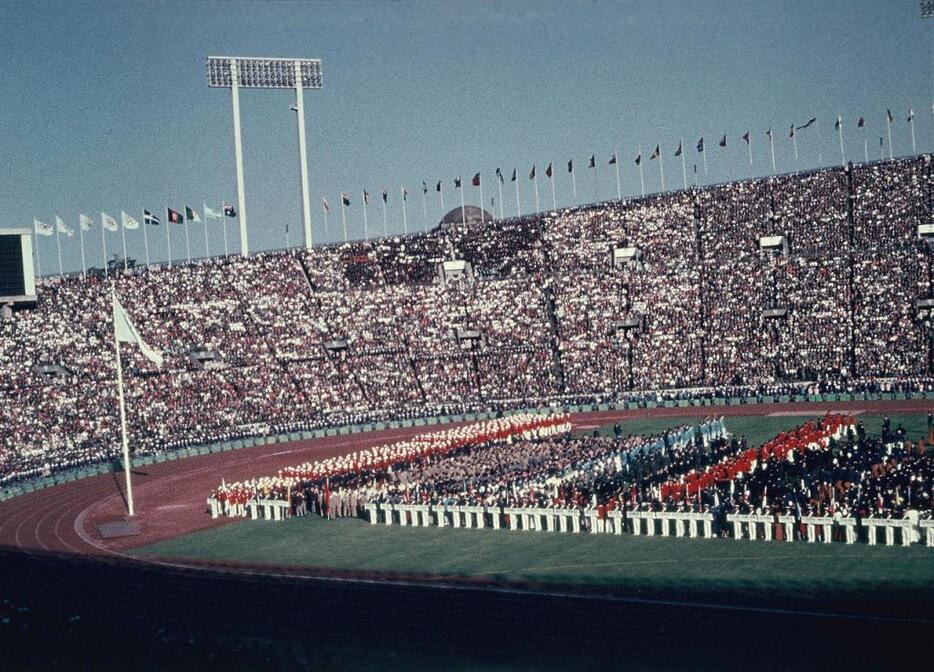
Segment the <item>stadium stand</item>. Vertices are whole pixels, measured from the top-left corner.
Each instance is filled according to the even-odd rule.
[[[915,304],[933,293],[932,248],[917,236],[917,224],[933,220],[934,176],[930,155],[768,178],[587,206],[496,222],[444,222],[431,232],[303,250],[211,259],[179,266],[136,269],[116,277],[116,291],[146,341],[167,356],[160,370],[131,348],[124,353],[132,446],[137,453],[271,432],[287,432],[351,423],[575,403],[889,390],[912,392],[934,390],[931,325]],[[0,330],[0,483],[116,457],[119,443],[108,288],[99,277],[40,280],[36,307],[18,309]],[[441,268],[444,261],[464,261],[469,272],[448,276]],[[763,247],[764,235],[783,241],[779,246]]]

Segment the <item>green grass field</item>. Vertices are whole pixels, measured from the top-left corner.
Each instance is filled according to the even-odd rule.
[[[838,603],[860,603],[875,594],[922,604],[934,604],[934,552],[922,546],[903,548],[721,540],[512,532],[505,530],[477,530],[372,526],[359,519],[327,521],[313,516],[281,522],[242,521],[138,549],[140,555],[172,558],[305,567],[331,571],[398,574],[574,586],[622,591],[628,594],[704,598],[729,596],[730,601],[757,605],[767,601],[800,603],[818,609],[830,596]],[[781,416],[728,418],[727,429],[757,443],[804,422],[806,418]],[[674,425],[671,419],[626,421],[623,425],[624,433],[652,434]],[[924,415],[891,416],[893,427],[903,423],[912,438],[921,438],[927,430]],[[870,434],[879,431],[882,417],[861,417]],[[611,425],[599,431],[613,431]]]

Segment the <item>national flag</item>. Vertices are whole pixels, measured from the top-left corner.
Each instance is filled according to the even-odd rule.
[[[750,144],[750,133],[748,130],[742,137],[742,138],[746,143],[747,145]]]
[[[101,215],[103,228],[109,231],[114,232],[119,231],[119,226],[115,219],[102,211]]]
[[[144,224],[149,225],[160,225],[161,223],[158,217],[148,210],[143,210],[144,218]]]
[[[654,160],[659,158],[660,154],[660,145],[657,145],[650,157],[650,160]]]
[[[549,163],[546,169],[546,175],[549,179],[553,176],[553,170],[552,163]],[[534,170],[534,165],[533,168]]]
[[[427,194],[428,190],[427,184],[424,180],[423,182],[423,194]]]
[[[233,205],[226,202],[225,201],[223,205],[224,213],[225,217],[232,218],[237,217],[237,212]]]
[[[186,205],[185,208],[186,220],[189,222],[201,222],[201,219],[198,213],[192,208]]]
[[[865,121],[863,117],[858,118],[857,127],[862,129],[865,125]]]
[[[322,195],[322,205],[325,212],[330,212],[330,208],[329,203],[326,197]]]
[[[615,153],[614,153],[608,163],[608,165],[616,165],[617,163],[617,157]]]
[[[343,206],[350,206],[351,204],[351,200],[349,195],[345,192],[341,192],[341,197]]]
[[[50,225],[42,222],[34,218],[34,229],[36,234],[44,236],[50,236],[54,235],[55,229]]]
[[[458,177],[454,179],[454,185],[456,189],[461,188],[462,188],[462,181],[461,177]]]
[[[842,125],[842,118],[838,115],[834,125],[834,129],[838,131],[841,129]]]
[[[679,141],[679,144],[677,149],[674,155],[675,157],[679,157],[682,156],[683,151],[682,142]]]
[[[913,110],[911,106],[909,106],[908,115],[906,121],[911,122],[913,121],[914,115]]]
[[[883,148],[884,146],[883,137],[881,136],[879,137],[880,143],[880,148]]]
[[[635,159],[635,161],[634,161],[636,165],[641,165],[642,158],[642,154],[640,152]]]
[[[472,179],[472,185],[476,187],[480,186],[480,172],[476,173]]]
[[[204,211],[205,219],[222,219],[223,214],[206,205],[205,204]]]
[[[770,142],[773,140],[773,137],[771,128],[769,128],[766,133],[767,136]]]
[[[72,229],[58,216],[55,217],[56,224],[56,228],[58,233],[62,233],[70,237],[74,233]]]
[[[587,167],[591,168],[595,168],[595,155],[592,155],[590,159],[589,166]]]
[[[795,136],[795,127],[793,123],[790,128],[789,137],[792,138]]]
[[[364,189],[363,196],[363,200],[365,206],[369,203],[370,197],[369,193],[365,190]]]
[[[511,182],[516,182],[517,178],[517,171],[514,167],[511,178]]]
[[[699,152],[703,152],[704,150],[704,139],[705,138],[701,137],[698,142],[697,145],[697,151]]]
[[[385,187],[383,188],[382,189],[382,199],[384,203],[388,203],[388,191]]]
[[[894,117],[889,109],[886,110],[887,119],[888,123],[892,123],[895,121]]]
[[[136,344],[144,356],[159,367],[161,367],[164,360],[162,354],[154,350],[142,339],[114,293],[113,296],[113,318],[114,330],[116,338],[119,342]]]
[[[91,217],[83,214],[79,214],[79,226],[82,231],[90,231],[92,228],[93,221]]]
[[[121,211],[121,221],[124,228],[130,230],[137,230],[139,227],[139,222],[134,218],[129,215],[124,211]]]
[[[183,224],[183,218],[181,213],[170,208],[167,208],[167,222],[171,224],[177,224],[175,225]]]
[[[534,180],[536,176],[536,167],[537,166],[533,165],[529,175],[529,180]],[[545,171],[549,178],[551,176],[550,172]],[[549,165],[549,170],[550,168],[550,163]]]
[[[441,192],[442,190],[442,182],[443,181],[439,180],[436,185],[436,190],[437,192]]]
[[[403,186],[400,187],[403,201],[407,200],[407,196],[408,194],[407,189]]]
[[[797,130],[802,130],[807,128],[813,125],[816,121],[816,117],[813,117],[807,121],[804,125],[800,126],[797,127]]]
[[[497,167],[495,172],[496,176],[499,180],[500,184],[504,184],[505,181],[503,176],[499,167]]]
[[[568,161],[568,171],[569,173],[573,173],[573,159]]]
[[[727,147],[727,137],[725,134],[719,143],[720,148],[721,147]]]

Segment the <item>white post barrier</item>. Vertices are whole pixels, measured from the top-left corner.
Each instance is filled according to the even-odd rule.
[[[502,521],[502,512],[501,508],[498,504],[489,508],[489,511],[492,515],[492,525],[493,529],[497,530],[501,529]]]
[[[427,527],[431,525],[429,505],[422,504],[415,507],[415,518],[417,526]]]
[[[432,511],[436,518],[436,525],[442,528],[447,525],[446,514],[446,505],[437,505],[432,507]]]
[[[461,520],[462,508],[460,505],[456,505],[451,508],[452,516],[453,528],[461,528]]]
[[[930,548],[934,546],[934,520],[920,520],[918,523],[919,528],[924,532],[925,545]]]
[[[392,525],[392,505],[388,502],[380,505],[380,509],[384,516],[384,524],[388,526]]]
[[[508,524],[510,530],[514,531],[519,529],[519,515],[520,509],[512,507],[505,507],[503,510],[504,515],[508,517]]]
[[[475,505],[465,507],[467,518],[467,527],[475,527],[482,530],[486,526],[485,519],[485,510],[483,506]]]

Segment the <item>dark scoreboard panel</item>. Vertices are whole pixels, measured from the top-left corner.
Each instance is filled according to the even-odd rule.
[[[26,294],[26,283],[25,279],[21,236],[17,234],[11,235],[0,235],[0,296],[22,296]]]
[[[36,297],[34,268],[32,254],[34,241],[32,236],[32,232],[27,229],[0,229],[0,304],[8,303],[29,302],[35,301]]]

